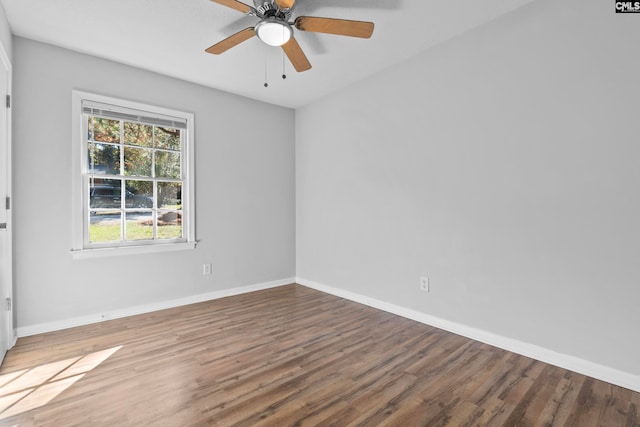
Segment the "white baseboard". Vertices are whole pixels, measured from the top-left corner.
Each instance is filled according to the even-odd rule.
[[[360,294],[333,287],[298,277],[294,281],[301,285],[391,313],[432,326],[521,355],[588,376],[635,391],[640,392],[640,376],[632,374],[592,362],[573,356],[556,352],[552,350],[454,322],[400,306],[379,300]]]
[[[203,294],[194,295],[166,301],[124,308],[108,312],[95,314],[39,324],[20,327],[17,328],[17,337],[23,337],[101,322],[103,321],[136,315],[212,300],[281,286],[294,283],[296,278],[287,278],[279,280],[261,283],[216,291]]]

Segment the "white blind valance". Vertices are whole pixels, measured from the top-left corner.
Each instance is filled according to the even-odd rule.
[[[82,100],[82,112],[85,114],[110,119],[121,120],[125,120],[130,122],[168,127],[182,129],[187,129],[187,123],[186,119],[133,109],[119,106],[115,106],[90,100]]]

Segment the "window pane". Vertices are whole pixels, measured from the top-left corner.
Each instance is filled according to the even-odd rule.
[[[109,209],[117,209],[121,208],[121,181],[114,179],[93,179],[89,189],[90,208]]]
[[[182,209],[182,199],[181,201],[182,183],[164,182],[158,182],[158,208],[163,209]]]
[[[151,150],[126,147],[124,149],[124,173],[128,176],[147,176],[151,177],[152,163],[152,159]]]
[[[182,212],[178,211],[158,211],[158,239],[178,239],[182,238]]]
[[[186,192],[184,201],[181,192],[189,189],[194,177],[189,175],[192,157],[188,152],[192,148],[193,114],[92,94],[73,90],[73,107],[82,123],[73,134],[74,151],[81,148],[80,155],[73,157],[74,178],[83,191],[73,192],[74,220],[73,249],[123,248],[123,252],[144,252],[158,244],[161,251],[175,243],[190,248],[195,245],[194,225],[188,222],[194,217],[191,212],[193,201]]]
[[[125,198],[126,208],[153,208],[153,182],[149,181],[131,180],[127,180],[126,185]]]
[[[180,179],[180,153],[176,152],[156,151],[155,166],[155,177],[174,178]]]
[[[100,243],[121,241],[121,213],[117,211],[101,211],[99,212],[95,212],[90,215],[89,240],[92,243]]]
[[[120,143],[120,121],[107,119],[98,117],[89,116],[89,121],[88,125],[89,133],[89,139],[96,141],[103,142]]]
[[[95,143],[90,143],[88,147],[89,163],[89,172],[95,174],[120,174],[120,147],[115,145]]]
[[[153,128],[151,125],[137,124],[139,123],[124,122],[124,140],[125,144],[135,145],[147,147],[152,147],[152,142]]]
[[[157,127],[155,127],[155,147],[160,148],[174,150],[180,150],[180,139],[181,133],[180,129]]]
[[[135,240],[153,240],[153,212],[126,212],[126,240],[130,241]]]

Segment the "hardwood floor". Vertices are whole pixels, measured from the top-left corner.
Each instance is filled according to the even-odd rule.
[[[0,425],[5,426],[492,426],[640,426],[640,394],[474,341],[400,317],[296,285],[288,286],[20,339],[8,354],[0,371]]]

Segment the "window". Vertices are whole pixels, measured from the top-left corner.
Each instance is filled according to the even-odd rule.
[[[74,187],[74,254],[140,252],[193,248],[195,246],[192,173],[193,157],[193,114],[186,113],[77,91],[73,91]]]

